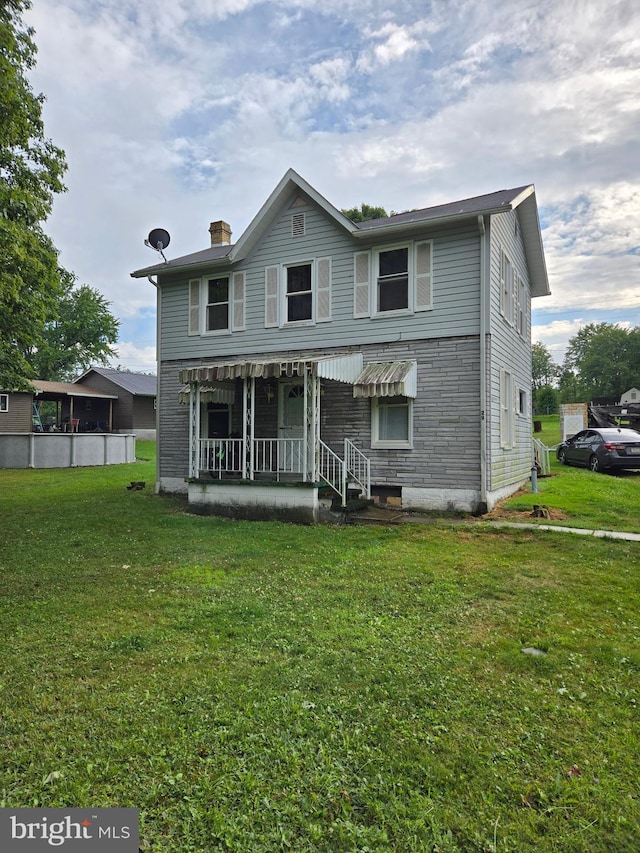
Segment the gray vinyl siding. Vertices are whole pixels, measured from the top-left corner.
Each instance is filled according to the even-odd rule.
[[[195,276],[175,278],[159,276],[162,294],[161,337],[163,359],[225,357],[230,358],[256,351],[270,352],[308,348],[337,347],[348,343],[363,346],[380,341],[434,339],[454,334],[460,336],[478,333],[480,264],[479,235],[475,223],[422,231],[412,236],[410,241],[433,240],[433,309],[404,315],[354,319],[354,253],[372,248],[377,244],[356,242],[312,202],[303,207],[284,206],[261,242],[254,249],[250,257],[223,271],[221,267],[216,267],[216,276],[228,271],[245,271],[246,329],[232,334],[188,335],[188,281]],[[276,264],[308,261],[328,256],[332,262],[331,321],[309,325],[297,325],[280,328],[265,328],[265,268]],[[306,218],[306,234],[300,237],[291,237],[291,215],[304,211]],[[384,245],[405,244],[410,240],[399,238]]]
[[[491,304],[490,319],[491,351],[489,379],[490,406],[488,460],[488,490],[493,491],[521,482],[530,476],[532,460],[531,385],[530,308],[530,284],[523,244],[517,222],[517,211],[492,216],[490,229],[491,289],[490,300]],[[526,298],[525,317],[525,326],[521,337],[516,326],[510,324],[501,314],[500,299],[500,256],[503,248],[512,262],[514,272],[524,281]],[[514,443],[511,449],[501,448],[500,411],[500,383],[501,369],[511,373],[514,383],[513,415],[514,425]],[[527,414],[521,417],[515,410],[518,389],[523,389],[527,395]]]
[[[365,362],[416,359],[418,366],[418,394],[413,406],[413,449],[383,449],[371,447],[371,401],[366,398],[354,399],[352,386],[324,380],[321,402],[321,438],[342,457],[344,438],[350,438],[371,461],[372,484],[421,488],[480,489],[480,386],[479,341],[476,336],[445,338],[413,342],[371,344],[361,347]],[[201,364],[201,360],[182,360],[163,363],[160,375],[162,404],[159,434],[160,478],[186,478],[188,471],[189,406],[178,404],[179,370]],[[256,437],[277,437],[277,406],[275,399],[269,404],[259,380],[256,387]],[[232,432],[242,432],[242,383],[238,380],[232,415]],[[249,356],[259,360],[264,353],[256,352]],[[302,357],[311,352],[307,349],[296,353]]]
[[[0,412],[0,433],[18,433],[31,432],[32,427],[33,399],[33,395],[26,393],[8,393],[8,412]]]

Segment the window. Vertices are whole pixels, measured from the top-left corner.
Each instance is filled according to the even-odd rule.
[[[354,318],[384,316],[394,312],[410,313],[432,309],[432,241],[424,241],[413,244],[386,247],[369,251],[359,252],[354,255]]]
[[[407,247],[380,251],[376,254],[378,267],[377,276],[376,313],[406,309],[409,307],[409,251]]]
[[[206,317],[205,332],[227,330],[229,327],[229,281],[228,277],[208,279],[207,286]]]
[[[0,413],[4,413],[8,412],[9,408],[9,401],[8,394],[0,394]]]
[[[309,325],[331,320],[332,259],[327,257],[310,260],[300,261],[266,267],[265,272],[265,328],[282,327],[299,323]]]
[[[207,437],[211,439],[220,438],[228,438],[230,433],[231,410],[227,404],[207,403]]]
[[[505,370],[501,370],[500,379],[500,441],[502,449],[512,449],[514,441],[514,420],[513,416],[514,404],[513,378],[511,374]]]
[[[523,280],[519,277],[517,278],[518,284],[517,322],[518,331],[521,336],[524,336],[526,329],[526,289]]]
[[[374,397],[372,401],[372,446],[387,448],[412,448],[412,399],[405,397]]]
[[[189,282],[188,293],[189,304],[188,323],[189,335],[228,333],[232,331],[242,331],[245,327],[245,272],[235,272],[230,275],[203,279],[194,279]]]
[[[500,284],[501,288],[500,301],[500,309],[502,314],[508,322],[513,323],[513,303],[514,299],[513,284],[513,267],[509,258],[503,250],[500,257]]]
[[[312,269],[311,264],[298,265],[286,267],[286,323],[312,320]]]
[[[521,388],[518,389],[517,412],[519,416],[526,417],[528,414],[528,395],[526,390]]]

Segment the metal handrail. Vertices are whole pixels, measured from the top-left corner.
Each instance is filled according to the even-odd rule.
[[[370,466],[370,461],[355,445],[351,440],[345,438],[344,443],[344,452],[346,475],[354,480],[365,494],[367,499],[371,498]]]
[[[535,461],[540,468],[541,473],[544,475],[550,474],[550,458],[549,453],[552,448],[549,448],[542,443],[539,439],[533,438],[534,450],[534,457]]]
[[[328,484],[341,498],[342,505],[346,505],[346,468],[345,463],[330,447],[320,440],[318,441],[319,457],[319,472],[320,479]]]

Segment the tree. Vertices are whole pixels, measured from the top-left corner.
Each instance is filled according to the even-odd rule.
[[[25,26],[21,15],[31,6],[29,0],[4,0],[0,6],[0,388],[12,389],[28,388],[29,367],[24,354],[39,343],[47,319],[55,314],[56,300],[62,292],[56,250],[42,229],[42,224],[50,214],[54,196],[65,190],[62,180],[66,167],[64,152],[45,137],[42,116],[43,95],[34,95],[25,73],[34,66],[36,53],[32,29]]]
[[[629,330],[615,324],[601,323],[593,323],[585,326],[570,340],[563,365],[563,385],[573,386],[573,391],[586,401],[601,398],[619,399],[624,391],[640,382],[640,362],[638,358],[640,351],[640,327]]]
[[[105,364],[115,353],[111,346],[117,340],[119,321],[110,313],[106,299],[95,289],[85,285],[77,286],[76,276],[61,268],[60,273],[62,293],[58,300],[55,319],[46,323],[38,347],[30,349],[26,356],[35,375],[41,379],[60,381],[70,379],[97,363]]]
[[[545,386],[551,386],[557,378],[558,372],[558,368],[546,346],[539,342],[535,342],[532,347],[532,385],[534,392]]]
[[[353,222],[357,223],[370,220],[382,218],[386,218],[388,215],[385,209],[381,207],[374,207],[362,202],[359,208],[355,207],[350,209],[344,209],[340,211]]]
[[[536,414],[555,414],[558,410],[558,399],[559,395],[557,390],[550,385],[544,385],[537,389],[535,396],[535,410]]]

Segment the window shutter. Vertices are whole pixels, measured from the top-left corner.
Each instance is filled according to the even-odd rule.
[[[360,252],[354,254],[354,318],[368,317],[370,314],[370,252]]]
[[[331,320],[331,258],[318,258],[317,263],[316,311],[316,322],[325,322]]]
[[[432,245],[430,241],[426,242],[417,243],[415,247],[415,311],[429,310],[432,306]]]
[[[240,331],[245,329],[245,272],[237,272],[233,274],[233,297],[232,328],[233,331]]]
[[[200,279],[189,281],[189,320],[188,335],[194,335],[200,334]]]
[[[274,327],[279,326],[279,314],[278,310],[279,292],[279,266],[270,266],[265,269],[265,328]]]
[[[503,316],[506,316],[507,310],[506,285],[506,257],[504,251],[501,251],[500,256],[500,310]]]

